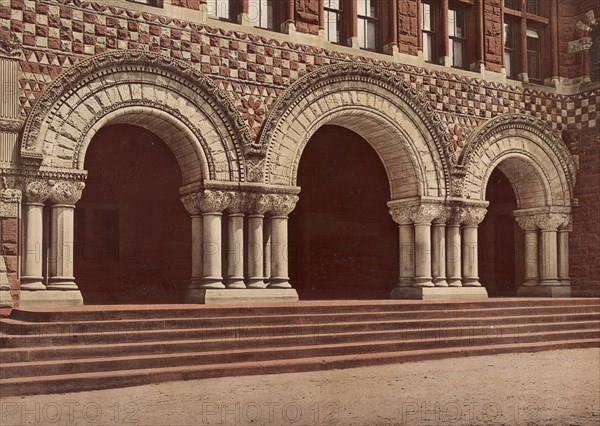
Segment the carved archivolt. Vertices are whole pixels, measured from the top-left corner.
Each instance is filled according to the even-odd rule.
[[[242,147],[250,145],[251,135],[243,119],[226,92],[216,86],[211,79],[184,62],[147,51],[128,50],[110,52],[88,58],[63,73],[47,87],[37,101],[26,121],[21,146],[21,157],[42,160],[44,154],[44,137],[50,127],[66,144],[60,147],[78,153],[89,129],[98,121],[118,108],[144,106],[143,101],[149,102],[147,108],[165,106],[165,113],[184,123],[198,141],[203,141],[206,133],[213,133],[212,141],[221,141],[222,149],[208,148],[207,143],[202,144],[205,158],[210,158],[213,151],[232,153],[236,158],[228,157],[228,162],[242,161]],[[58,128],[57,124],[73,113],[68,108],[78,99],[73,97],[80,92],[82,100],[92,91],[101,111],[94,111],[91,118],[84,117],[84,125]],[[130,75],[133,84],[130,89],[122,90],[123,82],[114,80],[119,73]],[[190,109],[206,119],[200,123],[191,123],[186,115]],[[102,90],[110,90],[120,95],[121,99],[103,99]],[[152,96],[167,97],[171,99],[157,99],[152,102]],[[239,169],[242,174],[245,167],[240,165]],[[75,128],[80,134],[73,135]]]
[[[284,137],[296,138],[296,135],[289,135],[288,128],[302,121],[307,121],[308,117],[297,117],[298,111],[305,111],[312,105],[319,104],[319,108],[328,108],[323,112],[332,115],[339,121],[345,117],[355,122],[366,117],[372,125],[375,117],[380,117],[395,127],[405,144],[414,143],[411,161],[416,168],[420,168],[420,180],[425,174],[425,167],[418,164],[424,150],[432,159],[434,169],[444,193],[449,182],[450,168],[457,161],[455,149],[445,123],[431,105],[411,84],[395,74],[390,73],[379,67],[357,63],[341,63],[320,68],[297,81],[285,90],[278,98],[266,119],[257,143],[252,145],[247,152],[258,157],[267,156],[265,167],[266,182],[274,168],[290,168],[293,172],[300,158],[287,159],[291,164],[281,164],[282,159],[276,152]],[[301,146],[311,130],[315,131],[313,122],[301,123],[304,128],[298,130],[296,146]],[[367,105],[360,99],[362,95],[377,101],[385,111],[379,110],[371,105]],[[415,131],[402,134],[402,128],[405,124]]]
[[[542,206],[549,202],[560,205],[569,206],[575,184],[577,169],[576,163],[559,133],[542,121],[533,116],[522,114],[510,114],[497,117],[487,122],[477,131],[472,134],[453,171],[453,196],[481,199],[485,196],[485,185],[492,170],[504,159],[514,157],[531,166],[537,173],[536,179],[542,179],[538,188],[545,188],[546,196],[540,193],[538,206]],[[523,169],[517,172],[523,175],[528,171]]]

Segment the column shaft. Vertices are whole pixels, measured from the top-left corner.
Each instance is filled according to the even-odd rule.
[[[202,288],[224,288],[222,274],[222,254],[221,249],[222,245],[221,224],[222,213],[203,213],[203,260],[202,283]]]
[[[289,282],[288,269],[288,216],[273,216],[271,219],[271,227],[272,249],[271,255],[272,261],[271,266],[272,270],[272,274],[269,286],[271,288],[292,288]]]
[[[263,215],[257,214],[252,214],[248,216],[248,277],[247,284],[248,288],[265,288],[266,286],[264,279],[264,260],[263,225],[264,219]]]
[[[432,227],[432,238],[433,242],[432,247],[432,260],[433,282],[435,286],[442,287],[447,287],[448,285],[446,278],[446,249],[445,224],[435,222]]]
[[[244,279],[244,255],[243,251],[244,243],[243,233],[244,215],[241,213],[232,213],[227,216],[228,243],[227,260],[227,288],[245,288]]]
[[[75,282],[73,271],[74,251],[74,205],[60,204],[53,204],[51,208],[51,224],[49,273],[48,290],[73,290],[77,289]]]
[[[202,215],[191,215],[192,235],[192,269],[191,288],[199,288],[202,286],[203,266],[203,219]]]
[[[556,286],[560,285],[558,278],[558,273],[557,262],[558,264],[557,247],[558,242],[556,230],[547,230],[541,229],[541,260],[540,264],[541,268],[540,275],[541,276],[540,285],[545,286]]]
[[[272,242],[271,237],[271,222],[268,220],[263,220],[263,224],[264,232],[263,236],[264,238],[263,242],[264,264],[264,271],[265,281],[270,281],[271,273],[271,246]]]
[[[523,286],[539,286],[538,249],[538,235],[536,229],[533,230],[524,230],[524,239],[525,249],[524,253],[525,267],[525,276]]]
[[[431,227],[429,223],[417,223],[415,226],[415,281],[414,285],[417,287],[430,287],[434,286],[431,274]]]
[[[470,225],[465,225],[463,228],[463,243],[462,247],[463,271],[463,286],[476,287],[481,286],[478,275],[478,234],[477,236],[478,226]]]
[[[46,288],[43,282],[43,213],[44,205],[41,203],[25,203],[23,212],[24,232],[24,251],[22,261],[23,266],[21,280],[21,290],[42,290]]]
[[[447,231],[447,248],[446,252],[447,256],[447,282],[450,287],[462,287],[461,256],[462,247],[461,244],[460,224],[449,224],[446,229]]]
[[[399,224],[399,279],[398,286],[403,287],[410,287],[414,285],[415,275],[415,260],[414,251],[415,245],[414,228],[412,224]]]
[[[558,245],[559,257],[558,272],[560,284],[563,286],[570,286],[569,267],[569,231],[565,229],[560,229],[558,232]]]

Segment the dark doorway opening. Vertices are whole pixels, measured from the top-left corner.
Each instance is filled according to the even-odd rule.
[[[513,216],[513,211],[517,209],[517,202],[511,183],[503,172],[496,168],[491,174],[486,189],[486,200],[490,202],[486,216],[479,227],[478,243],[479,255],[479,266],[480,282],[484,285],[490,296],[503,297],[515,297],[517,290],[518,277],[522,275],[522,271],[518,271],[516,267],[518,259],[522,258],[522,254],[515,249],[522,246],[522,234]]]
[[[172,152],[158,136],[140,127],[120,124],[103,127],[94,137],[86,153],[85,168],[89,174],[81,200],[77,203],[75,219],[75,277],[86,304],[182,303],[191,274],[191,251],[190,218],[179,199],[181,176],[179,166]]]
[[[364,299],[387,298],[398,277],[398,230],[390,215],[386,204],[389,199],[389,183],[383,164],[373,148],[361,137],[352,131],[336,126],[324,126],[311,138],[302,155],[298,172],[298,185],[302,188],[298,205],[290,216],[290,273],[293,285],[297,290],[301,299]]]

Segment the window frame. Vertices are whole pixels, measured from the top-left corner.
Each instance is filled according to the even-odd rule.
[[[252,27],[272,31],[277,31],[278,0],[248,0],[248,18],[249,22]],[[252,23],[251,10],[253,4],[257,4],[259,11],[258,16],[258,20],[257,24]],[[265,18],[267,21],[265,25],[263,25],[262,18],[264,17],[262,12],[264,6],[267,9]],[[268,11],[270,7],[271,10],[270,21]]]
[[[544,77],[544,57],[543,53],[544,45],[544,37],[543,30],[537,27],[528,25],[526,29],[525,38],[526,36],[527,54],[527,74],[530,81],[539,84],[543,83]],[[537,49],[530,49],[530,39],[537,40],[539,45]],[[535,55],[537,58],[538,66],[535,70],[532,66],[530,58]],[[530,37],[530,31],[536,33],[538,37]],[[536,71],[540,74],[534,77],[532,71]]]
[[[600,82],[600,24],[596,24],[591,30],[589,34],[592,41],[589,51],[589,66],[590,80],[594,82]]]
[[[359,9],[359,1],[356,2],[357,37],[359,42],[360,49],[369,51],[378,52],[382,49],[381,37],[382,25],[381,19],[382,11],[382,4],[381,0],[364,0],[366,6],[368,1],[374,1],[376,5],[376,17],[361,15],[361,11]],[[375,33],[374,48],[368,48],[368,24],[373,22],[375,29]],[[360,46],[361,35],[362,33],[365,41],[365,46]],[[363,31],[361,31],[361,20],[364,22]]]
[[[436,3],[430,0],[421,2],[419,21],[421,30],[421,50],[423,53],[423,59],[428,63],[436,64],[439,62],[437,33],[438,35],[437,26],[437,20]],[[429,13],[430,22],[429,29],[425,29],[425,6],[428,6],[430,12]],[[425,35],[427,35],[430,40],[430,48],[427,50],[430,51],[430,59],[427,60],[425,48]]]
[[[451,67],[462,69],[467,69],[468,65],[467,54],[467,39],[468,31],[467,16],[468,12],[464,7],[454,6],[450,6],[448,10],[448,33],[449,37],[448,46],[448,54],[452,61]],[[451,23],[451,15],[452,11],[456,17],[460,15],[463,23],[462,30],[462,36],[455,35],[457,26],[456,24],[451,28],[450,21]],[[456,65],[455,63],[454,44],[455,42],[461,44],[461,65]]]
[[[163,0],[126,0],[127,2],[151,7],[163,8]]]
[[[236,20],[233,4],[231,0],[207,0],[206,3],[207,10],[207,14],[209,18],[215,19],[228,22],[235,22]],[[220,3],[225,3],[227,6],[227,16],[220,16],[218,12],[219,7],[218,7]],[[218,14],[211,14],[211,6],[213,2],[217,13]]]
[[[516,67],[518,51],[517,36],[518,25],[519,25],[517,21],[513,19],[504,19],[503,48],[504,53],[503,60],[507,78],[514,79],[518,79],[518,71]],[[507,32],[507,28],[508,26],[512,27],[511,36],[512,46],[507,46],[508,39]],[[510,65],[510,69],[506,68],[506,62],[505,60],[507,52],[511,58]]]
[[[344,44],[345,28],[346,27],[345,23],[347,12],[344,8],[345,0],[337,0],[340,9],[335,9],[331,8],[331,2],[336,0],[324,0],[324,21],[325,36],[327,41],[331,43],[340,45]],[[337,17],[337,31],[339,35],[339,41],[332,41],[330,37],[329,26],[329,17],[331,13]]]

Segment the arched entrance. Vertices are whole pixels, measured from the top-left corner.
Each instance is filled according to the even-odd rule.
[[[514,219],[513,213],[517,208],[517,204],[513,189],[508,177],[497,167],[491,174],[487,184],[485,199],[489,202],[486,215],[478,230],[479,234],[479,258],[481,283],[486,289],[489,296],[515,296],[517,291],[518,283],[522,281],[522,271],[517,271],[518,259],[522,259],[522,234]]]
[[[92,304],[145,303],[181,303],[191,274],[191,248],[190,217],[179,199],[181,175],[176,158],[163,141],[153,133],[138,126],[118,124],[105,127],[96,133],[86,152],[85,165],[88,175],[84,191],[75,211],[75,275],[85,301]]]
[[[313,135],[302,154],[298,172],[298,184],[302,189],[300,200],[290,216],[290,276],[301,299],[336,299],[387,298],[391,287],[397,278],[398,260],[397,226],[390,217],[386,203],[389,199],[389,186],[386,172],[377,154],[369,144],[356,133],[339,126],[324,126]]]

